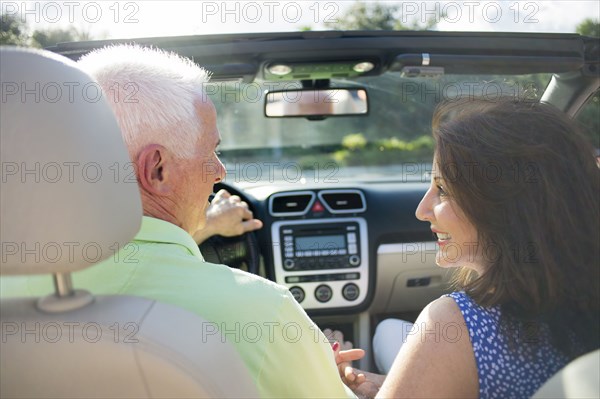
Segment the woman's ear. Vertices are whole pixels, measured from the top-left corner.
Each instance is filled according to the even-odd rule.
[[[156,144],[144,147],[139,153],[136,162],[137,173],[141,188],[149,193],[157,195],[165,195],[170,189],[170,183],[168,180],[168,168],[172,165],[168,162],[169,156],[165,148]]]

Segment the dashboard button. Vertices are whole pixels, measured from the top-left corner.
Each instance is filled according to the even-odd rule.
[[[360,257],[357,256],[357,255],[353,255],[349,257],[349,261],[350,265],[355,266],[359,265],[360,263]]]
[[[356,244],[348,244],[348,253],[351,254],[356,254],[358,252]]]
[[[293,269],[295,264],[293,260],[291,259],[286,259],[283,265],[286,270],[290,270]]]
[[[300,303],[305,299],[305,293],[303,289],[297,286],[294,286],[289,289],[292,294],[297,302]]]
[[[356,233],[348,233],[347,235],[347,239],[349,244],[352,244],[357,242],[357,238]]]
[[[319,285],[315,290],[315,296],[318,301],[322,303],[328,302],[331,298],[333,293],[331,288],[327,285],[322,284],[324,285]]]
[[[348,283],[343,287],[342,291],[342,295],[345,299],[349,301],[353,301],[357,299],[358,298],[360,293],[359,289],[357,285],[352,283]]]

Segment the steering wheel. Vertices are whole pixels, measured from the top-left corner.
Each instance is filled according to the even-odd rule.
[[[206,261],[219,264],[224,264],[230,267],[242,269],[254,274],[259,274],[260,254],[258,242],[256,235],[253,231],[234,237],[227,237],[216,235],[211,237],[200,244],[199,248]],[[244,201],[249,204],[250,203],[241,192],[227,184],[221,182],[214,185],[214,191],[217,192],[222,189],[225,189],[233,195],[237,195]]]

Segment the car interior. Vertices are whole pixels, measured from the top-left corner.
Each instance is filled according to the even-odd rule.
[[[220,156],[227,170],[227,178],[214,187],[240,196],[264,224],[262,229],[233,238],[215,237],[200,245],[205,259],[246,270],[285,286],[321,329],[339,330],[353,346],[364,349],[367,355],[356,364],[361,369],[378,372],[371,353],[373,333],[379,321],[392,317],[412,321],[429,302],[450,291],[451,271],[435,266],[436,243],[428,224],[417,220],[414,213],[429,184],[433,146],[430,123],[435,106],[444,99],[517,97],[550,103],[582,122],[595,146],[599,146],[600,39],[573,34],[519,33],[457,33],[426,31],[311,31],[301,32],[204,35],[60,43],[45,50],[75,61],[91,50],[115,43],[134,43],[176,52],[212,72],[211,82],[204,89],[216,106],[221,137]],[[95,199],[86,204],[63,201],[66,209],[47,211],[40,202],[22,203],[23,190],[2,183],[2,241],[25,242],[35,219],[46,213],[62,217],[73,207],[86,206],[84,212],[95,218],[87,224],[104,226],[102,220],[120,210],[123,225],[103,227],[94,241],[111,241],[121,231],[120,242],[124,243],[133,236],[140,211],[126,212],[122,203],[110,204],[111,193],[79,193],[76,197]],[[4,355],[6,349],[16,346],[5,343],[4,322],[31,319],[37,305],[30,298],[21,304],[2,299],[2,396],[45,396],[39,392],[21,390],[4,382],[25,373],[31,363],[22,360],[23,352]],[[539,397],[599,395],[598,350],[572,369],[552,379]],[[2,102],[2,159],[21,160],[32,143],[39,143],[39,132],[48,122],[33,121],[8,109]],[[145,315],[149,308],[157,312],[148,316],[149,331],[170,312],[139,298],[104,298],[93,303],[91,314],[116,308],[111,300],[132,302],[125,310]],[[153,351],[161,333],[148,332],[148,367],[175,358],[171,365],[204,368],[188,359],[179,364],[180,348],[167,347],[170,352]],[[9,57],[31,57],[14,65],[29,65],[26,72],[14,66],[15,74],[49,74],[44,56],[3,50],[2,82]],[[105,110],[92,109],[70,119],[74,125],[65,130],[56,126],[48,131],[61,136],[44,145],[55,147],[74,140],[69,132],[90,117],[102,125]],[[40,234],[78,236],[79,221],[57,225],[52,217]],[[172,387],[144,388],[148,390],[128,391],[125,396],[199,396],[201,391],[173,394]],[[38,264],[36,272],[62,276],[77,270]],[[214,387],[204,391],[206,396],[252,396],[251,389],[226,394]],[[526,179],[536,176],[531,164],[514,170],[515,178]],[[10,135],[15,126],[34,135],[21,141]],[[60,366],[50,374],[55,383],[66,370]],[[228,357],[237,373],[245,374],[233,355]],[[100,146],[91,139],[73,151]],[[2,275],[16,272],[3,260]],[[107,165],[115,160],[114,150],[107,149]],[[116,383],[105,395],[119,395]],[[181,379],[202,386],[188,374]],[[141,355],[135,355],[136,368],[142,367]],[[78,320],[67,310],[65,320]],[[44,198],[48,193],[36,192],[35,198]],[[37,160],[41,155],[34,152],[27,156]],[[202,345],[195,353],[212,350]],[[42,379],[45,368],[33,374]],[[45,354],[49,360],[58,354]],[[177,338],[189,344],[189,338]]]

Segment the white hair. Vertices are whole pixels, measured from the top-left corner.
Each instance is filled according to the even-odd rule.
[[[149,144],[161,144],[179,157],[190,157],[198,139],[198,131],[202,127],[194,106],[199,96],[205,101],[203,86],[210,78],[210,73],[186,58],[154,48],[146,48],[135,45],[115,45],[96,50],[82,57],[77,64],[97,81],[114,112],[131,157],[135,157],[140,149]]]

